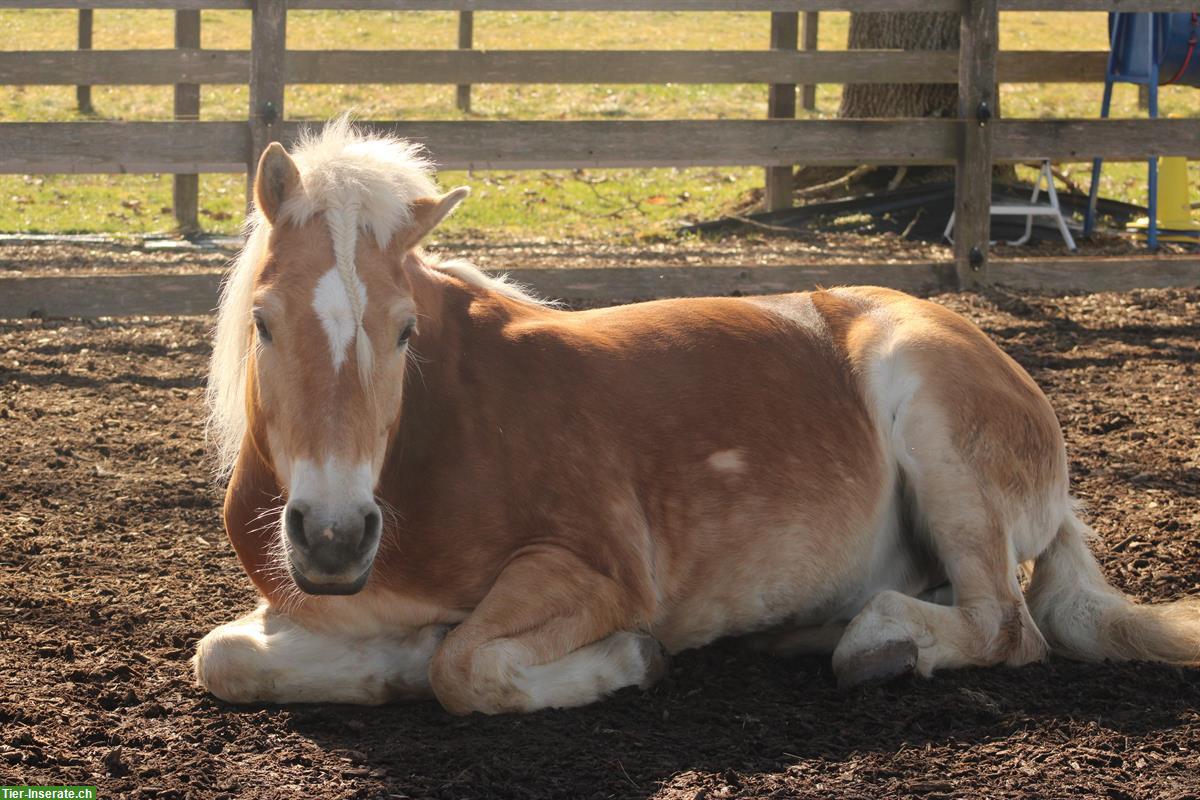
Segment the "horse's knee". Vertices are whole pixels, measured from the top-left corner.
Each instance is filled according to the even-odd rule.
[[[198,644],[192,662],[195,679],[198,685],[221,700],[233,703],[248,703],[261,700],[261,679],[262,641],[243,626],[236,622],[223,625],[209,632]]]

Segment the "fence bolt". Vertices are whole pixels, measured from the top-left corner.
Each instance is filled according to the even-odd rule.
[[[278,109],[275,103],[271,101],[268,101],[263,104],[262,111],[262,121],[268,125],[274,124],[278,118]]]
[[[979,246],[973,246],[969,252],[968,258],[971,269],[977,271],[981,268],[984,260],[983,252]]]
[[[976,116],[981,126],[985,125],[992,117],[992,112],[988,103],[986,100],[982,100],[978,105],[976,111]]]

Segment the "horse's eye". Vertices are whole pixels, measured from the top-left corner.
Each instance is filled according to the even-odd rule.
[[[255,326],[260,340],[265,343],[271,342],[272,338],[270,332],[264,319],[260,316],[256,314],[254,317]]]
[[[411,321],[406,324],[399,337],[398,344],[399,347],[403,347],[408,344],[410,338],[416,331],[416,323]]]

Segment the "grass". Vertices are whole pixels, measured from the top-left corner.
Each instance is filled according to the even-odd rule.
[[[444,239],[478,232],[515,237],[633,237],[665,234],[681,221],[714,217],[745,200],[762,182],[761,168],[697,169],[443,173],[443,185],[471,184],[476,194],[445,226]],[[770,16],[764,13],[628,13],[476,12],[475,46],[490,49],[763,49],[768,39]],[[618,119],[757,118],[766,115],[765,85],[604,86],[600,85],[474,86],[470,119]],[[150,233],[171,230],[171,176],[159,175],[0,176],[0,231]],[[295,49],[360,48],[448,49],[456,45],[457,15],[445,12],[368,12],[296,11],[289,14],[288,44]],[[286,102],[289,118],[320,120],[352,107],[364,119],[456,119],[465,116],[454,107],[454,86],[311,85],[288,87]],[[1001,46],[1007,49],[1105,49],[1106,37],[1103,13],[1002,13]],[[1004,85],[1000,104],[1006,116],[1040,118],[1097,116],[1101,84]],[[172,47],[172,11],[96,10],[94,44],[97,49]],[[0,11],[0,46],[16,49],[72,49],[75,44],[75,11]],[[79,119],[73,87],[0,87],[0,121],[66,121]],[[92,119],[153,120],[171,118],[172,94],[170,87],[94,87]],[[206,175],[201,178],[201,223],[209,231],[227,233],[237,230],[245,199],[243,175]],[[238,49],[249,47],[249,13],[234,11],[202,12],[203,48]],[[245,86],[207,86],[202,89],[201,119],[244,119],[248,100]],[[1141,164],[1106,165],[1101,188],[1104,195],[1144,203],[1145,167]],[[1166,87],[1161,96],[1162,113],[1200,116],[1200,97],[1194,89]],[[849,15],[827,12],[821,16],[821,49],[844,49]],[[816,118],[836,115],[841,87],[821,85],[817,94]],[[1114,116],[1138,116],[1135,88],[1118,86]],[[1089,166],[1073,165],[1066,170],[1075,182],[1087,185]],[[1200,163],[1191,168],[1200,184]]]

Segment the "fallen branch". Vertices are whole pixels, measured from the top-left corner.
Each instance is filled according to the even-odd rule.
[[[925,207],[919,207],[916,212],[913,218],[901,233],[901,238],[907,239],[914,227],[925,211]]]
[[[871,165],[861,165],[843,176],[835,180],[813,186],[795,190],[793,194],[799,196],[804,196],[819,193],[823,191],[845,185],[871,172],[875,171],[878,167]]]
[[[801,232],[788,227],[773,225],[736,214],[727,214],[728,218],[751,227],[775,233],[785,234],[792,236],[800,236]]]

